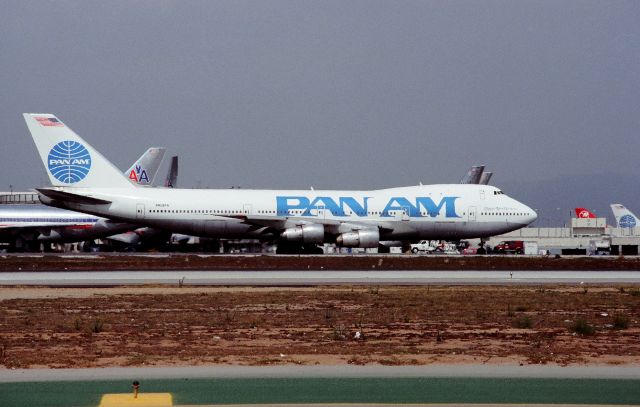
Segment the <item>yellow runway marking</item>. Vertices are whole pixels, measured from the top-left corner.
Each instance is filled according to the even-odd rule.
[[[148,407],[166,407],[173,406],[172,395],[169,393],[140,393],[136,399],[132,393],[124,393],[122,394],[103,394],[99,407],[139,407],[143,406]]]

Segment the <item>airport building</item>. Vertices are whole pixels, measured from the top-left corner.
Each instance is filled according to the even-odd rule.
[[[572,218],[569,227],[549,227],[543,228],[527,227],[502,235],[491,237],[486,243],[492,247],[503,241],[512,241],[517,240],[537,244],[539,250],[543,252],[548,251],[552,254],[579,255],[589,254],[638,255],[640,243],[640,228],[618,228],[607,225],[606,218]]]
[[[0,205],[7,204],[39,204],[38,193],[29,191],[27,192],[15,192],[11,191],[9,192],[0,192]]]

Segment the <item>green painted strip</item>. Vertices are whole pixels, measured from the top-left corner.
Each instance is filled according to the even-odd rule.
[[[515,403],[566,404],[640,404],[640,380],[601,379],[533,379],[447,378],[303,378],[227,379],[209,379],[141,380],[141,390],[149,392],[169,392],[173,394],[175,405],[220,404],[305,403]],[[131,386],[130,381],[87,381],[83,382],[50,382],[0,383],[0,406],[6,407],[21,406],[81,407],[98,405],[102,394],[130,392]]]

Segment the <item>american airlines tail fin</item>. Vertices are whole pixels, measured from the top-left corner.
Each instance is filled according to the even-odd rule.
[[[574,208],[577,218],[596,218],[596,215],[587,209],[585,208]]]
[[[170,167],[165,182],[165,187],[174,188],[178,187],[177,186],[178,168],[178,156],[173,156],[172,158]]]
[[[640,220],[630,211],[623,205],[619,204],[610,204],[611,208],[617,224],[617,227],[622,228],[635,228],[640,222]]]
[[[129,168],[125,174],[130,180],[134,184],[142,186],[151,186],[153,183],[158,171],[167,148],[161,147],[151,147]]]
[[[123,176],[122,172],[79,136],[52,114],[44,114],[24,113],[24,118],[37,148],[50,180],[52,186],[79,187],[112,188],[133,188],[134,186]]]

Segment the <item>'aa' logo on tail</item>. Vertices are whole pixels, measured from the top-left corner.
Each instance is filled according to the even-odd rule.
[[[58,180],[67,184],[72,184],[80,181],[86,177],[89,172],[91,165],[91,157],[87,149],[80,143],[73,141],[62,141],[55,145],[50,151],[48,157],[48,171]]]

